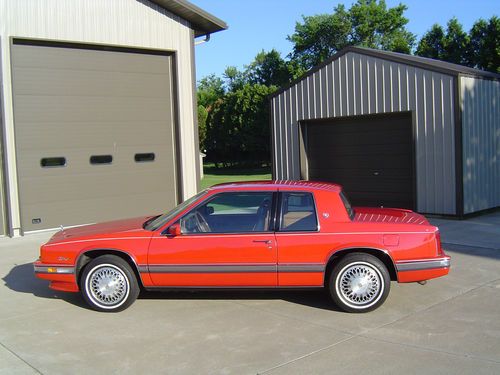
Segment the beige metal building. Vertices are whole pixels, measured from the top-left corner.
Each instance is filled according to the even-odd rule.
[[[16,235],[31,231],[162,212],[197,192],[200,174],[195,95],[194,49],[195,39],[225,29],[224,22],[184,0],[15,0],[0,0],[0,100],[1,146],[0,234]]]
[[[275,94],[271,99],[271,115],[273,176],[278,179],[307,179],[340,182],[356,205],[395,207],[409,208],[424,213],[460,216],[500,206],[500,75],[449,63],[421,57],[357,47],[348,47]]]

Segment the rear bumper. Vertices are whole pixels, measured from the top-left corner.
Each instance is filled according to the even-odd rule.
[[[443,257],[430,259],[428,259],[397,262],[396,267],[399,282],[413,282],[427,280],[443,276],[448,274],[451,264],[451,259],[448,255]]]
[[[76,280],[75,270],[74,266],[63,265],[57,264],[45,264],[38,261],[33,263],[35,276],[41,279],[49,280],[50,282],[49,287],[54,290],[70,292],[78,292],[79,290]]]

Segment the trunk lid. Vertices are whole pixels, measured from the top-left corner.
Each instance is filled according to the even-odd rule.
[[[423,216],[410,210],[403,209],[387,208],[361,207],[354,207],[355,215],[353,220],[358,222],[389,223],[407,224],[420,225],[430,225],[427,219]]]

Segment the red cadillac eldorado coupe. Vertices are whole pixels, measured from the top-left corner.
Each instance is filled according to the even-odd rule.
[[[120,311],[131,305],[137,297],[141,288],[148,290],[184,288],[327,288],[334,302],[342,309],[349,312],[367,312],[379,307],[388,296],[391,280],[401,282],[419,282],[449,274],[450,259],[441,248],[439,231],[422,216],[409,210],[386,208],[352,208],[340,186],[328,183],[297,181],[266,181],[223,184],[205,190],[163,215],[116,221],[61,230],[41,247],[39,260],[34,263],[35,274],[40,278],[50,280],[50,287],[56,290],[81,293],[91,307],[100,311]]]

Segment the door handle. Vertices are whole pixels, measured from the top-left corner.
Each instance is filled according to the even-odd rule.
[[[264,243],[269,245],[273,243],[272,242],[271,240],[253,240],[254,243]]]

